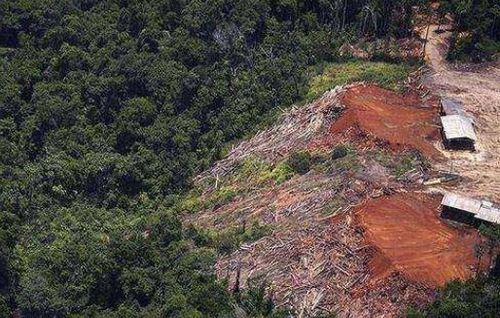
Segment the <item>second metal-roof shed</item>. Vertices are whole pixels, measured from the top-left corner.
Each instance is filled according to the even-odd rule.
[[[446,193],[441,203],[443,207],[443,216],[449,218],[467,223],[475,223],[474,220],[487,221],[485,222],[500,224],[500,209],[488,201],[473,199],[453,193]]]

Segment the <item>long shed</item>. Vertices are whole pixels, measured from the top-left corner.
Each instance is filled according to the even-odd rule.
[[[492,203],[488,201],[475,199],[463,196],[453,193],[446,193],[443,198],[441,204],[443,208],[443,216],[467,223],[472,223],[476,220],[492,223],[500,224],[500,209]]]
[[[492,223],[500,224],[500,209],[492,205],[490,202],[485,201],[484,200],[483,205],[475,216],[475,218]]]
[[[449,97],[444,97],[442,98],[441,99],[441,106],[442,114],[445,115],[461,115],[466,116],[466,114],[463,107],[463,104],[459,101],[453,98]]]
[[[466,197],[453,193],[446,193],[441,203],[443,206],[450,207],[455,209],[460,210],[473,214],[477,214],[482,205],[482,201]]]

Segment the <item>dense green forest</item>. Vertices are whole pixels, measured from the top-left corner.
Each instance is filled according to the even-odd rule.
[[[205,317],[230,316],[237,310],[251,317],[284,316],[265,297],[259,286],[243,294],[229,292],[224,282],[216,281],[212,269],[216,252],[183,228],[177,217],[176,202],[190,184],[190,177],[222,156],[226,143],[242,137],[265,119],[272,110],[304,98],[307,93],[308,68],[323,62],[339,62],[338,49],[345,41],[363,37],[408,36],[412,22],[412,6],[425,1],[411,0],[310,0],[160,0],[150,1],[116,0],[1,0],[0,8],[0,317],[8,317],[14,310],[25,317],[114,317]]]
[[[500,280],[497,278],[492,278],[480,277],[480,278],[465,282],[456,281],[450,282],[445,287],[440,293],[436,301],[425,308],[420,310],[410,309],[407,318],[447,318],[468,317],[497,318],[500,311]]]
[[[497,53],[500,52],[500,2],[496,0],[445,0],[440,2],[440,13],[442,17],[449,13],[454,21],[454,33],[452,38],[450,50],[447,57],[452,60],[471,60],[478,62],[494,58]]]

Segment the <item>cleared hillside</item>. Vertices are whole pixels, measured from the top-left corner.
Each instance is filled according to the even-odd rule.
[[[335,312],[342,317],[396,317],[410,305],[420,306],[432,300],[434,289],[453,279],[466,279],[474,276],[477,264],[474,254],[474,245],[480,238],[474,230],[452,228],[438,217],[439,195],[423,194],[422,181],[430,176],[428,160],[440,156],[434,145],[438,136],[438,109],[434,100],[422,99],[418,91],[401,94],[361,83],[333,89],[309,105],[288,111],[274,126],[235,146],[227,157],[196,178],[199,212],[186,215],[184,222],[201,231],[213,231],[221,252],[216,265],[218,277],[229,280],[229,288],[243,289],[257,282],[269,282],[268,292],[279,306],[291,308],[298,316],[311,316],[318,313]],[[295,173],[289,168],[290,156],[299,151],[311,153],[311,168],[306,174]],[[244,233],[235,241],[230,240],[236,233]]]

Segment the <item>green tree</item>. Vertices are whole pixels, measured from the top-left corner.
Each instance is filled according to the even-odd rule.
[[[448,0],[440,2],[440,11],[441,15],[448,13],[454,16],[455,29],[448,56],[451,60],[460,59],[471,59],[477,62],[493,58],[500,50],[500,5],[497,1],[491,0]]]
[[[311,156],[308,152],[304,151],[299,151],[301,152],[292,152],[290,156],[287,161],[289,166],[296,172],[300,174],[304,174],[308,172],[310,170],[311,162]]]
[[[24,316],[94,316],[98,317],[149,316],[213,317],[231,312],[235,301],[213,274],[215,251],[192,241],[171,211],[175,210],[176,197],[190,187],[190,178],[220,157],[227,142],[244,137],[281,105],[289,105],[303,97],[308,81],[308,68],[319,63],[335,59],[347,34],[363,34],[367,36],[401,36],[410,30],[402,23],[412,16],[398,1],[373,1],[167,0],[124,1],[112,0],[44,0],[32,1],[2,0],[0,7],[0,313],[10,311],[14,305]],[[301,174],[308,170],[309,155],[297,156],[296,168]],[[366,5],[375,10],[370,24],[362,25]],[[276,171],[279,180],[291,176],[287,165]],[[261,231],[241,233],[241,239],[249,239]],[[260,308],[258,315],[272,315],[271,311]],[[417,3],[403,0],[405,6]]]

